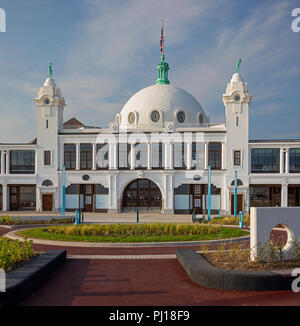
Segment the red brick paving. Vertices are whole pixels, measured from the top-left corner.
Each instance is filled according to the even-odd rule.
[[[300,305],[300,294],[296,294],[289,291],[261,292],[222,291],[202,287],[192,282],[176,259],[170,259],[157,261],[147,260],[90,260],[86,259],[74,260],[70,259],[46,282],[29,298],[22,303],[27,306],[46,305],[118,306],[155,306],[174,305],[197,306],[236,305]]]

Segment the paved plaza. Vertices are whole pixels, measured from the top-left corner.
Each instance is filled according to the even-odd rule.
[[[256,292],[246,291],[225,291],[206,288],[193,283],[177,260],[175,255],[177,247],[126,247],[122,248],[96,247],[90,247],[86,244],[82,244],[82,247],[64,247],[67,251],[67,262],[55,272],[28,298],[19,304],[26,306],[68,306],[72,305],[95,306],[159,306],[182,305],[186,306],[251,305],[300,305],[300,295],[289,291]],[[38,244],[34,244],[34,249],[40,252],[52,249],[61,249],[63,247]],[[12,230],[0,227],[0,236]],[[194,245],[189,248],[199,251],[200,245]],[[216,245],[208,245],[209,250],[216,249]],[[244,246],[249,247],[249,241],[244,241]],[[92,213],[89,218],[94,219]]]

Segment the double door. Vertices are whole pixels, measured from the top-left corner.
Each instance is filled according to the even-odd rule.
[[[92,212],[94,209],[94,185],[92,184],[84,184],[83,187],[83,203],[84,211],[87,212]]]

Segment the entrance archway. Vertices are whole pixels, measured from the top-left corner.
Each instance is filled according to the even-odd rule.
[[[141,207],[150,208],[152,207],[161,208],[162,204],[162,197],[161,192],[159,188],[155,183],[148,179],[137,179],[128,184],[124,191],[123,196],[123,208],[130,207]]]

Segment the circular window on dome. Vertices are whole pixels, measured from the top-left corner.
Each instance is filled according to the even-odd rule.
[[[151,120],[154,122],[158,122],[160,119],[160,114],[159,112],[155,110],[155,112],[154,110],[151,114]]]
[[[129,113],[128,117],[128,121],[131,125],[132,124],[135,122],[135,115],[132,111],[131,113]]]
[[[177,114],[177,119],[179,123],[183,123],[185,120],[185,113],[183,111],[179,111]]]

